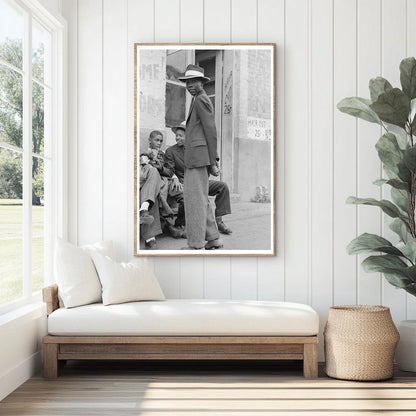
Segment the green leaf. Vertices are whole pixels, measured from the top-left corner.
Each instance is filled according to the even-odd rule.
[[[401,180],[400,179],[396,168],[396,171],[390,170],[387,166],[383,165],[383,169],[386,175],[389,179],[397,179]]]
[[[379,179],[378,179],[374,181],[373,182],[374,185],[379,186],[385,185],[388,181],[388,179],[381,178]]]
[[[411,173],[410,171],[405,164],[404,160],[397,165],[398,171],[398,175],[401,180],[409,184],[409,188],[410,188],[411,182]]]
[[[383,200],[379,201],[372,198],[359,198],[350,196],[345,203],[354,204],[360,204],[364,205],[377,206],[381,208],[386,214],[393,218],[404,218],[397,207],[391,202],[387,200]]]
[[[386,181],[386,183],[396,189],[401,190],[405,190],[407,193],[409,190],[409,184],[398,179],[390,179]]]
[[[403,273],[403,269],[405,269],[408,267],[405,262],[398,257],[394,255],[386,254],[387,255],[373,256],[369,256],[361,263],[363,268],[366,272],[383,272],[387,269],[390,272],[394,272]]]
[[[400,64],[400,80],[402,87],[403,91],[407,96],[410,100],[416,97],[416,61],[414,57],[410,57],[402,60]]]
[[[409,206],[408,197],[407,192],[393,188],[391,190],[391,196],[393,201],[401,210],[407,214],[408,214]]]
[[[416,167],[416,146],[406,149],[403,160],[405,165],[411,172],[415,171]]]
[[[402,161],[403,156],[403,152],[400,148],[398,144],[396,136],[393,133],[389,132],[380,137],[375,146],[378,153],[380,159],[387,168],[392,171],[398,173],[398,169],[397,165]]]
[[[411,120],[415,121],[414,120],[416,115],[416,100],[415,98],[410,101],[410,113],[408,117],[409,122]]]
[[[373,184],[379,186],[388,185],[393,186],[391,187],[401,190],[405,190],[407,193],[409,190],[409,184],[398,179],[397,178],[389,179],[388,179],[381,178],[374,181]],[[395,176],[397,175],[392,175]]]
[[[382,123],[379,117],[374,110],[370,108],[371,101],[363,98],[357,97],[347,97],[340,101],[337,105],[337,107],[340,111],[348,114],[365,120],[370,122],[375,123],[382,125]]]
[[[397,142],[401,150],[406,150],[409,146],[407,135],[403,130],[402,130],[392,133],[396,136]]]
[[[410,239],[407,243],[401,242],[397,244],[396,248],[402,252],[413,264],[416,263],[416,240],[414,239]]]
[[[400,288],[404,289],[408,286],[412,284],[412,282],[408,279],[398,274],[393,273],[388,273],[384,272],[383,274],[387,281],[392,285],[398,288]]]
[[[407,225],[401,219],[397,218],[395,219],[394,219],[390,222],[389,227],[392,231],[398,235],[401,240],[402,241],[406,242],[409,236],[409,229]]]
[[[414,295],[412,296],[416,296],[416,284],[414,283],[413,283],[409,285],[404,288],[408,293]]]
[[[363,269],[367,272],[379,272],[383,273],[387,280],[393,285],[400,288],[404,288],[409,285],[415,282],[416,276],[416,266],[409,266],[397,256],[386,254],[388,255],[375,256],[371,256],[365,259],[362,263]]]
[[[403,272],[412,282],[416,282],[416,266],[408,266]]]
[[[376,251],[399,256],[403,256],[403,254],[400,250],[395,247],[387,240],[380,236],[374,234],[364,233],[357,237],[348,244],[347,249],[348,254],[359,254],[359,253]]]
[[[377,77],[375,78],[370,80],[369,82],[369,86],[371,98],[371,102],[375,102],[381,94],[389,91],[393,88],[391,84],[388,81],[382,77]]]
[[[370,105],[370,108],[375,111],[381,120],[404,128],[407,121],[410,108],[410,101],[406,94],[404,94],[399,88],[394,88],[391,90],[382,94],[378,97],[377,101]]]

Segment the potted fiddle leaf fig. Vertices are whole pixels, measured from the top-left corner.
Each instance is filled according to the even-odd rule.
[[[368,272],[381,272],[390,284],[416,296],[416,225],[415,216],[416,194],[416,59],[412,57],[400,61],[400,76],[401,88],[394,88],[386,79],[379,77],[369,80],[370,99],[351,97],[341,100],[337,106],[340,111],[373,123],[379,124],[384,132],[375,145],[386,176],[373,182],[378,186],[389,186],[391,194],[391,200],[384,199],[378,200],[371,198],[349,197],[346,203],[367,205],[379,207],[390,219],[389,227],[398,237],[398,242],[394,244],[383,237],[375,234],[365,233],[352,240],[347,247],[348,254],[373,253],[362,262],[363,269]],[[405,349],[402,362],[398,359],[400,367],[404,370],[416,371],[416,339],[404,345],[403,332],[416,334],[416,326],[411,330],[402,330],[409,322],[403,322],[400,326],[402,338],[398,350],[398,358],[401,349]],[[414,363],[408,363],[412,357]]]

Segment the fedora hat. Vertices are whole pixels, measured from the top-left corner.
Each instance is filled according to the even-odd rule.
[[[184,120],[180,125],[174,126],[170,129],[172,130],[175,135],[177,133],[175,132],[179,129],[183,129],[181,130],[186,131],[186,123]]]
[[[197,66],[198,65],[189,64],[186,69],[184,76],[180,77],[178,77],[178,80],[183,81],[185,81],[189,79],[201,79],[205,81],[209,81],[211,79],[209,78],[204,76],[204,68]]]

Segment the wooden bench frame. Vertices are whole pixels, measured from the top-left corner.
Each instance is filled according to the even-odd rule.
[[[303,360],[303,372],[305,378],[316,378],[318,374],[318,336],[171,336],[58,336],[48,335],[43,338],[44,352],[44,378],[58,378],[59,368],[69,359],[103,359],[126,360],[204,360],[208,359],[219,360]],[[53,285],[43,289],[43,299],[47,306],[47,315],[59,308],[58,293],[57,285]]]

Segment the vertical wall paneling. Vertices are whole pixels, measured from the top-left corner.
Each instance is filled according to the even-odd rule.
[[[323,323],[330,304],[382,302],[390,307],[395,321],[416,316],[416,300],[393,288],[378,276],[362,272],[358,263],[361,259],[346,254],[346,245],[361,232],[390,233],[378,211],[369,207],[356,207],[344,203],[349,195],[380,197],[380,190],[371,183],[381,173],[374,145],[380,133],[378,127],[355,119],[338,111],[335,106],[344,96],[368,96],[367,80],[380,74],[399,86],[399,62],[403,57],[416,55],[416,30],[411,17],[416,14],[416,3],[412,0],[199,0],[125,0],[116,4],[109,0],[62,0],[62,11],[69,24],[69,162],[69,239],[80,244],[105,238],[114,240],[119,258],[131,258],[133,251],[133,144],[133,117],[134,43],[171,42],[269,42],[276,43],[277,162],[277,258],[214,257],[210,258],[153,258],[151,263],[167,297],[246,298],[273,299],[311,303],[318,311]]]
[[[370,0],[365,2],[358,2],[357,14],[358,18],[357,26],[358,42],[357,82],[358,96],[370,99],[369,80],[381,74],[381,0]],[[375,147],[376,142],[383,133],[378,125],[359,120],[357,134],[357,160],[358,184],[357,188],[358,196],[363,197],[381,198],[381,188],[372,183],[381,176],[381,165]],[[361,262],[369,255],[358,255],[358,303],[365,304],[381,304],[381,277],[379,273],[366,273],[361,266]],[[357,234],[370,233],[381,235],[381,210],[376,207],[359,206],[357,221],[358,225]]]
[[[309,266],[309,207],[308,186],[309,182],[308,159],[309,140],[308,131],[309,103],[309,89],[307,72],[309,68],[308,55],[308,0],[286,1],[285,68],[285,188],[285,300],[289,301],[308,302]]]
[[[172,43],[179,42],[180,38],[180,19],[181,15],[180,4],[180,0],[155,0],[155,37],[154,41],[157,43]],[[181,284],[180,280],[181,270],[179,257],[175,257],[167,258],[154,258],[155,272],[167,297],[174,298],[179,298],[181,291]]]
[[[333,174],[333,104],[333,0],[315,0],[311,9],[310,23],[311,93],[310,101],[311,105],[310,111],[311,125],[310,163],[311,225],[311,289],[310,297],[312,305],[322,317],[326,317],[329,308],[332,304],[332,285],[333,263],[332,253],[333,241]],[[321,319],[321,334],[323,329],[326,319]]]
[[[346,246],[356,235],[356,207],[345,203],[348,196],[356,194],[356,151],[356,143],[357,121],[352,117],[340,112],[335,107],[334,112],[334,177],[333,181],[334,195],[334,243],[333,247],[334,263],[334,291],[333,296],[334,304],[355,304],[357,300],[357,288],[356,279],[357,259],[353,256],[349,256],[346,252]],[[334,107],[342,99],[349,96],[357,96],[356,81],[357,61],[356,56],[356,35],[357,31],[356,22],[356,1],[334,0]]]
[[[77,100],[78,94],[70,92],[77,92],[78,74],[78,10],[77,3],[72,0],[63,0],[62,7],[62,14],[66,19],[68,23],[68,114],[68,194],[68,240],[74,244],[77,244],[78,236],[77,237],[78,221],[78,191],[77,187],[78,179],[78,152],[77,148],[78,136],[78,109]]]
[[[257,42],[258,33],[257,4],[257,0],[231,0],[231,41],[234,43],[243,42],[253,43]]]
[[[204,261],[202,258],[192,257],[183,257],[180,262],[180,298],[190,298],[197,299],[205,297],[204,280]],[[183,240],[185,246],[186,244],[186,240]]]
[[[205,258],[205,281],[204,279],[205,286],[204,288],[205,298],[212,299],[231,299],[231,265],[230,258],[224,257]]]
[[[406,55],[406,0],[382,0],[382,75],[394,86],[400,87],[400,77],[399,66],[400,62]],[[391,308],[394,321],[398,321],[406,318],[406,294],[403,290],[398,290],[383,279],[383,285],[382,302]],[[384,227],[384,233],[388,239],[395,236],[387,227]],[[390,190],[385,190],[383,198],[390,198]]]
[[[167,298],[172,298],[176,299],[181,298],[181,284],[180,277],[181,269],[179,259],[178,257],[166,257],[164,258],[154,258],[153,262],[154,264],[154,271],[164,293]]]
[[[209,43],[220,43],[224,42],[226,43],[231,42],[231,0],[204,0],[204,42]]]
[[[283,300],[284,296],[284,234],[285,230],[284,225],[284,149],[285,139],[284,130],[284,98],[285,94],[284,75],[285,15],[285,4],[284,0],[260,0],[258,3],[258,43],[276,43],[275,70],[276,76],[274,80],[275,84],[275,129],[276,151],[275,155],[276,167],[275,172],[276,212],[276,243],[277,257],[259,257],[258,262],[258,299],[266,299]]]
[[[246,0],[238,2],[238,7],[236,1],[232,1],[231,14],[231,38],[233,43],[246,42],[257,43],[257,0]],[[257,268],[258,258],[254,257],[246,258],[231,258],[231,294],[234,299],[240,299],[248,298],[255,299],[257,296]]]
[[[127,32],[127,0],[123,0],[116,3],[110,0],[103,0],[103,239],[113,239],[116,254],[118,258],[125,256],[127,249],[125,236],[127,232],[127,194],[132,190],[127,188],[126,166],[127,162],[127,131],[126,114],[128,110],[127,105],[127,99],[126,78],[119,74],[127,74],[128,53]]]
[[[128,102],[126,118],[127,122],[127,164],[126,168],[127,176],[127,217],[128,231],[126,236],[128,249],[127,258],[132,258],[134,250],[134,43],[150,43],[154,41],[154,4],[153,0],[128,0],[127,8],[128,20],[128,54],[127,77],[127,98]]]
[[[257,258],[249,257],[237,258],[232,259],[231,266],[231,299],[249,299],[254,300],[258,298],[258,290],[257,277],[258,273],[257,266]]]
[[[102,239],[102,219],[103,203],[102,192],[103,186],[102,163],[102,134],[103,130],[102,121],[102,7],[101,1],[91,0],[78,1],[78,178],[78,244],[90,243]]]
[[[407,48],[406,53],[406,57],[416,57],[416,26],[414,23],[414,16],[416,16],[416,2],[413,0],[407,0],[406,16],[407,20],[406,22],[407,34],[407,43],[406,41]],[[407,297],[407,319],[416,319],[416,297],[409,294]]]
[[[185,43],[203,43],[204,39],[204,0],[180,0],[180,42]]]
[[[180,0],[180,41],[184,43],[203,43],[204,35],[204,0]],[[204,298],[204,260],[200,258],[184,257],[180,259],[180,278],[181,298]],[[183,239],[183,245],[186,246],[187,241]]]
[[[231,0],[204,0],[204,43],[229,43],[231,40]],[[205,297],[210,298],[231,298],[231,258],[224,257],[222,258],[209,257],[204,259],[204,285]]]
[[[155,6],[155,37],[154,41],[157,43],[172,43],[179,42],[180,26],[180,0],[154,0]]]

